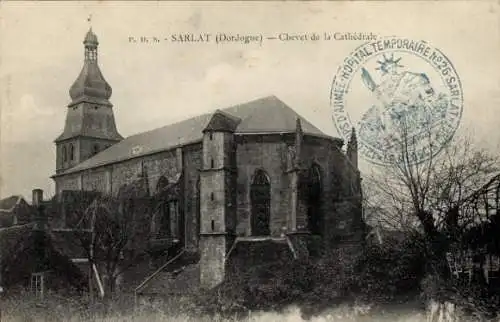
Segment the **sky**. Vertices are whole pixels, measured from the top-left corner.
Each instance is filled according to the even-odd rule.
[[[128,2],[109,1],[105,2],[0,2],[0,152],[0,198],[19,193],[31,201],[31,189],[42,188],[50,197],[55,188],[50,176],[55,172],[55,146],[53,142],[63,129],[69,97],[68,91],[83,66],[83,39],[90,25],[99,38],[99,62],[102,73],[114,90],[111,99],[119,132],[125,136],[152,129],[196,115],[270,95],[275,95],[327,134],[339,137],[334,125],[330,100],[332,81],[337,69],[362,41],[350,40],[323,40],[323,33],[372,33],[378,36],[394,36],[426,41],[448,57],[460,78],[464,97],[463,112],[458,133],[472,133],[478,144],[496,151],[500,136],[498,129],[500,118],[500,7],[497,1],[455,1],[319,2]],[[216,43],[212,40],[217,33],[228,35],[262,35],[264,41],[245,44],[241,42]],[[162,40],[171,36],[188,33],[196,35],[211,33],[211,42],[174,43]],[[280,40],[266,40],[284,33],[290,35],[319,34],[319,41]],[[367,108],[361,103],[350,107],[354,115]],[[160,43],[140,43],[140,37],[161,39]],[[361,161],[361,172],[369,170],[372,165]],[[139,42],[129,42],[132,36]]]

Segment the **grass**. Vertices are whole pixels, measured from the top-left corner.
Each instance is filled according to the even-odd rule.
[[[316,322],[359,321],[390,321],[413,322],[426,321],[424,311],[414,306],[394,306],[390,309],[374,308],[364,305],[357,305],[345,304],[330,308],[307,320],[297,306],[291,306],[280,312],[249,312],[243,317],[234,316],[224,317],[216,314],[211,316],[203,312],[203,308],[195,308],[188,298],[156,299],[152,301],[141,300],[139,305],[134,306],[133,298],[129,296],[124,296],[105,303],[99,302],[90,303],[87,297],[65,297],[55,294],[48,294],[43,302],[38,301],[28,294],[21,293],[16,295],[12,295],[2,300],[2,322],[60,321],[77,322],[87,322],[94,321],[107,322],[158,321],[181,322],[198,321],[231,322],[235,321],[248,322],[272,321],[297,322],[307,321]]]

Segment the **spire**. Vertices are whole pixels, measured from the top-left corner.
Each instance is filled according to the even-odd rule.
[[[85,50],[85,60],[96,61],[97,61],[97,56],[98,38],[92,30],[92,25],[91,23],[92,19],[92,15],[91,13],[87,19],[87,20],[89,24],[89,30],[86,35],[83,42]]]
[[[84,65],[80,74],[70,89],[69,93],[72,100],[70,106],[84,101],[92,103],[96,103],[110,106],[109,98],[111,97],[112,91],[111,86],[107,83],[102,74],[97,63],[97,50],[99,43],[96,34],[92,31],[92,27],[90,27],[83,41],[84,47]]]

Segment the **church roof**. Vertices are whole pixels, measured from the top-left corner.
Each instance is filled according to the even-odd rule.
[[[78,77],[71,87],[69,93],[72,100],[71,105],[73,105],[81,101],[88,101],[100,104],[110,105],[109,101],[108,101],[112,93],[112,89],[111,87],[104,78],[98,66],[97,62],[90,61],[86,61]]]
[[[207,128],[212,118],[218,111],[209,113],[190,118],[176,123],[145,132],[130,136],[76,166],[65,171],[61,175],[72,173],[114,163],[141,156],[171,149],[176,147],[202,141],[203,130]],[[295,132],[297,118],[300,118],[304,134],[331,138],[302,117],[275,96],[269,96],[220,110],[222,112],[240,120],[235,129],[234,134],[258,134],[291,133]]]
[[[70,106],[78,103],[82,101],[107,105],[111,105],[109,99],[112,94],[112,89],[103,76],[98,65],[97,58],[97,50],[98,42],[97,37],[94,32],[90,29],[87,33],[84,40],[85,54],[85,58],[84,65],[78,77],[71,87],[69,93],[72,100]]]

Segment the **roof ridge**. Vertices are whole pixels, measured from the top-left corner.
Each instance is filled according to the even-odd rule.
[[[221,108],[217,108],[204,113],[193,115],[189,117],[185,118],[148,130],[136,133],[125,137],[125,139],[151,132],[161,129],[179,124],[187,121],[206,116],[211,116],[218,112],[221,112],[236,120],[243,120],[240,118],[227,111],[236,107],[272,98],[279,101],[291,109],[288,105],[281,100],[275,95],[266,96],[254,99],[241,103],[237,104],[233,104],[227,107]]]
[[[210,112],[199,114],[180,120],[167,124],[148,130],[136,133],[125,137],[125,139],[128,139],[133,137],[142,135],[146,133],[150,133],[164,128],[180,124],[187,121],[206,116],[213,115],[215,111],[210,111]]]
[[[181,119],[172,123],[133,134],[120,141],[90,158],[60,173],[56,173],[53,177],[79,172],[151,154],[170,150],[174,148],[202,141],[203,130],[210,124],[214,115],[220,114],[238,122],[234,125],[235,134],[239,135],[254,134],[287,133],[296,131],[296,119],[300,118],[304,134],[327,138],[336,139],[324,132],[290,106],[275,95],[269,95],[224,108],[216,109]]]

